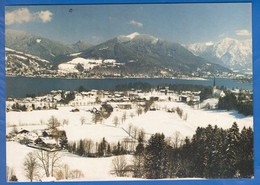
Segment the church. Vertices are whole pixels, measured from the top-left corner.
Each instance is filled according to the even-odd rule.
[[[223,90],[218,89],[216,85],[216,80],[214,76],[213,88],[212,91],[212,97],[217,98],[226,96],[225,95],[225,94]]]

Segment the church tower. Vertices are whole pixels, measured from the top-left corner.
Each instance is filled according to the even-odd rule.
[[[216,80],[214,75],[213,85],[212,90],[212,97],[215,97],[216,96],[216,92],[217,88],[216,87]]]

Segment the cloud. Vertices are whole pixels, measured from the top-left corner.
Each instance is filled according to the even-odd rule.
[[[43,23],[50,22],[52,19],[52,14],[53,16],[52,12],[51,12],[47,10],[48,11],[41,11],[36,13],[37,17],[36,15],[36,19],[38,19],[42,21]]]
[[[7,12],[5,16],[5,21],[7,25],[8,25],[15,23],[19,23],[20,24],[26,22],[30,22],[32,19],[32,15],[27,8],[22,8],[11,12]]]
[[[143,27],[143,23],[139,22],[135,20],[131,20],[130,22],[129,20],[129,24],[139,27]]]
[[[49,22],[53,19],[52,18],[53,13],[48,10],[47,11],[43,11],[32,13],[27,9],[29,8],[21,8],[10,12],[6,12],[5,19],[6,26],[7,25],[9,25],[17,23],[19,24],[26,23],[34,21],[44,22],[43,23]]]
[[[237,36],[250,36],[253,34],[248,30],[244,29],[242,30],[236,30],[235,32]]]

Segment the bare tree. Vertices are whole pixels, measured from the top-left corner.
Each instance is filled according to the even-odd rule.
[[[112,162],[116,175],[120,177],[124,177],[126,175],[126,171],[127,163],[125,157],[126,156],[121,155],[120,156],[116,156],[112,161]]]
[[[63,125],[68,125],[69,124],[69,120],[67,119],[63,119],[62,124]]]
[[[145,140],[145,132],[143,129],[139,130],[138,135],[138,137],[144,138],[142,139]]]
[[[142,108],[140,107],[139,107],[136,112],[137,112],[137,114],[138,116],[142,114],[143,112]]]
[[[125,111],[122,116],[122,120],[125,121],[127,117],[127,115]]]
[[[103,118],[101,114],[99,113],[94,113],[92,119],[92,120],[96,125],[99,121],[101,123],[103,120]]]
[[[44,125],[45,123],[43,119],[41,119],[40,122],[41,125]]]
[[[77,169],[76,170],[72,170],[70,173],[70,178],[73,179],[83,178],[84,176],[83,172]]]
[[[128,132],[129,136],[131,136],[131,132],[132,132],[133,125],[130,123],[128,126]]]
[[[119,119],[116,115],[113,120],[113,122],[115,126],[116,127],[119,123]]]
[[[138,128],[137,127],[133,127],[133,135],[134,139],[137,139],[138,132]]]
[[[85,116],[84,118],[83,115],[80,119],[81,125],[85,124],[86,122]]]
[[[172,146],[172,147],[176,149],[177,148],[181,145],[181,143],[180,132],[178,131],[176,131],[173,136],[172,141],[173,141]]]
[[[95,103],[98,104],[102,103],[101,102],[101,95],[98,95],[95,99]]]
[[[132,118],[134,117],[134,113],[132,111],[130,114],[131,119]]]
[[[23,166],[24,165],[25,176],[32,182],[34,180],[35,176],[39,175],[38,174],[38,170],[39,166],[36,155],[34,153],[30,152],[26,157],[24,160]]]
[[[14,169],[8,166],[6,166],[6,181],[10,181],[11,177],[15,175],[14,170]]]
[[[64,174],[64,178],[67,179],[69,178],[69,172],[70,170],[68,164],[66,164],[63,166]]]
[[[45,173],[46,177],[49,177],[54,175],[54,170],[59,167],[60,167],[60,164],[61,156],[60,156],[58,151],[52,152],[40,150],[41,151],[36,152],[36,156],[39,161],[39,167],[43,169]]]
[[[53,116],[51,116],[51,117],[48,121],[48,128],[52,130],[53,130],[60,126],[60,121],[59,123],[58,119]]]
[[[51,155],[51,164],[50,162],[51,166],[51,175],[54,176],[54,171],[55,169],[60,167],[60,163],[61,157],[59,153],[60,152],[55,151],[57,152],[52,152]]]
[[[84,139],[83,143],[84,141],[84,149],[87,154],[90,154],[92,149],[94,145],[94,142],[90,139]]]
[[[56,180],[61,180],[65,178],[64,175],[64,173],[62,169],[59,169],[59,170],[55,172],[55,176]]]

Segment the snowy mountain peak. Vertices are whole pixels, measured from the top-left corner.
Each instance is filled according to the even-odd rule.
[[[138,32],[135,32],[126,36],[124,36],[132,40],[133,39],[140,35]]]
[[[207,46],[211,46],[215,44],[211,41],[210,42],[206,42],[205,45]]]
[[[232,38],[226,37],[219,41],[214,43],[212,42],[200,43],[196,43],[185,46],[188,49],[194,54],[201,57],[205,58],[210,61],[221,64],[234,70],[237,70],[244,71],[245,69],[250,70],[252,69],[252,41],[251,39],[243,40],[237,40]]]

